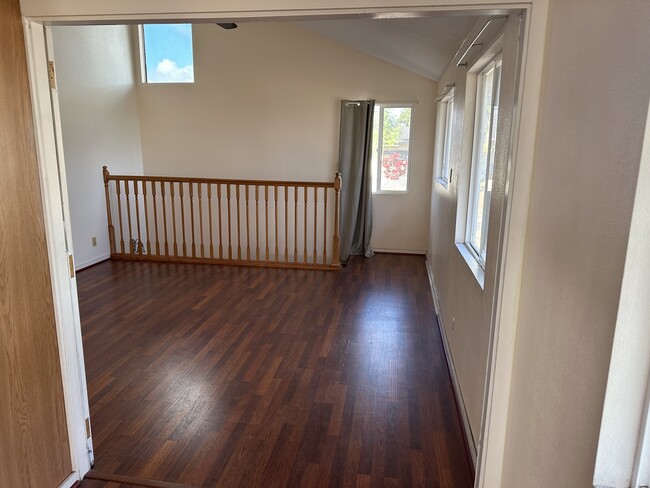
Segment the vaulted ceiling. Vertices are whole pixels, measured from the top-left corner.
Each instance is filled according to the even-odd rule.
[[[312,21],[300,22],[301,26],[325,36],[331,39],[436,81],[439,79],[477,19],[473,16],[433,16],[427,17],[400,19],[365,19]]]

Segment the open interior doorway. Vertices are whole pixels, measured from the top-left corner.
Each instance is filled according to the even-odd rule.
[[[64,145],[65,143],[65,133],[64,135]],[[433,139],[429,139],[430,143],[432,140]],[[140,128],[142,131],[142,126]],[[92,244],[92,239],[90,241]],[[289,99],[288,101],[290,101]]]

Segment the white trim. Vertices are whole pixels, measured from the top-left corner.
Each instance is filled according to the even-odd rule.
[[[476,470],[477,462],[477,454],[476,443],[472,434],[470,422],[456,370],[443,323],[442,315],[440,307],[440,303],[432,271],[429,260],[426,260],[426,267],[433,299],[436,311],[438,327],[442,340],[444,352],[450,375],[455,396],[460,412],[465,438],[470,450],[471,458],[474,467]]]
[[[344,8],[326,8],[322,7],[255,10],[245,10],[240,3],[218,11],[199,11],[196,6],[178,2],[173,6],[186,11],[159,13],[162,7],[158,2],[140,2],[139,7],[126,3],[121,6],[122,14],[109,14],[96,10],[89,4],[89,13],[81,15],[65,14],[65,7],[55,3],[42,4],[43,11],[24,11],[34,21],[58,24],[96,24],[139,23],[158,20],[174,21],[253,20],[320,20],[324,18],[376,18],[383,15],[411,15],[415,17],[435,12],[451,14],[461,11],[474,15],[503,14],[505,9],[521,9],[524,13],[525,27],[521,53],[522,57],[518,102],[512,141],[512,159],[507,182],[503,229],[503,242],[498,265],[499,277],[491,325],[487,380],[478,453],[478,461],[475,488],[493,488],[501,486],[512,373],[514,362],[514,349],[527,223],[535,150],[535,143],[543,69],[549,0],[530,0],[526,2],[506,0],[494,5],[491,0],[474,0],[469,4],[464,0],[428,0],[428,4],[373,7],[354,5]],[[45,218],[47,227],[58,224],[46,208]],[[39,78],[47,68],[39,65]],[[46,165],[41,153],[38,165]],[[46,196],[47,175],[42,190]],[[35,53],[28,51],[31,64]],[[50,249],[50,258],[56,258],[56,254]],[[75,320],[72,313],[64,319]],[[34,107],[36,113],[44,107]]]
[[[106,260],[110,258],[110,253],[108,253],[98,257],[85,261],[81,263],[75,263],[75,271],[78,271],[91,266],[98,263]]]
[[[71,488],[76,482],[81,480],[76,472],[71,474],[59,485],[59,488]]]
[[[528,6],[523,17],[521,55],[521,65],[515,115],[512,132],[510,158],[506,183],[503,225],[503,242],[497,265],[496,294],[491,322],[486,385],[483,407],[481,434],[478,447],[479,453],[475,488],[490,488],[502,486],[503,465],[508,421],[511,387],[514,364],[515,342],[519,305],[519,293],[523,271],[528,213],[531,192],[538,114],[539,110],[548,12],[548,0],[538,0]]]
[[[484,289],[485,279],[485,270],[471,246],[464,242],[456,242],[455,244],[457,249],[463,258],[472,274],[481,288]]]
[[[427,251],[425,250],[412,250],[398,249],[380,248],[376,248],[371,246],[371,248],[374,252],[381,253],[407,254],[418,255],[426,255]]]
[[[454,15],[461,13],[471,15],[502,15],[512,9],[529,9],[533,3],[547,3],[547,0],[504,0],[496,4],[490,0],[474,0],[470,3],[465,0],[425,0],[420,3],[415,1],[408,5],[400,5],[400,0],[395,0],[396,5],[369,6],[360,2],[342,7],[330,7],[325,1],[320,5],[302,8],[281,7],[261,9],[244,5],[245,2],[233,3],[233,7],[220,5],[220,10],[206,10],[201,4],[198,8],[187,2],[182,3],[184,11],[172,2],[170,12],[162,12],[160,2],[153,0],[148,7],[141,2],[131,12],[128,6],[123,8],[124,13],[108,13],[102,12],[82,14],[66,14],[42,12],[22,12],[33,21],[53,25],[97,25],[121,23],[126,24],[138,24],[159,21],[170,23],[188,21],[194,22],[241,21],[279,21],[341,19],[373,19],[416,18],[431,14]]]
[[[66,232],[62,205],[54,121],[47,69],[47,56],[44,26],[23,19],[34,119],[35,138],[39,165],[39,173],[43,203],[43,210],[52,286],[60,361],[73,475],[79,480],[91,469],[86,441],[85,420],[88,415],[87,394],[81,342],[76,286],[69,277],[68,260],[69,251],[66,242]]]

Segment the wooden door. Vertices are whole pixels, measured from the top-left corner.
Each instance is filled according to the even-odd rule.
[[[72,472],[51,283],[46,244],[43,211],[35,145],[23,30],[18,0],[0,0],[0,486],[23,487],[57,487]]]

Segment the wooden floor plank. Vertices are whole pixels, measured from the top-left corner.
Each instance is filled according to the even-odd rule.
[[[378,255],[371,259],[353,258],[340,273],[178,264],[108,261],[77,274],[95,449],[97,472],[203,487],[226,486],[424,486],[470,488],[472,481],[432,303],[423,256]]]

